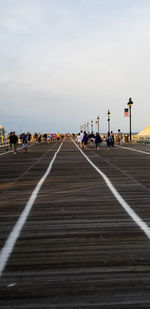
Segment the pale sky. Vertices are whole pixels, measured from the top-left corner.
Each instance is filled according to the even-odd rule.
[[[124,132],[129,131],[129,119],[124,117],[124,110],[127,106],[128,100],[130,96],[134,103],[132,109],[132,128],[134,132],[142,130],[150,123],[150,18],[150,0],[0,0],[0,112],[0,122],[8,131],[15,130],[19,133],[21,131],[78,132],[81,124],[96,120],[98,114],[100,118],[100,132],[107,132],[107,110],[111,111],[111,129],[115,132],[119,128]]]

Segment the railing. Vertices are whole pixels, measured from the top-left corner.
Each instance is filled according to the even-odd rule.
[[[145,146],[149,144],[150,144],[150,137],[148,136],[144,136],[146,137],[138,137],[136,141],[137,144],[144,144]]]

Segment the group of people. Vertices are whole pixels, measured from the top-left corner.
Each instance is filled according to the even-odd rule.
[[[11,132],[9,134],[9,143],[11,150],[12,148],[12,153],[15,154],[17,153],[18,137],[15,132],[15,131]],[[24,152],[27,152],[28,145],[30,142],[31,138],[31,134],[29,132],[27,133],[23,133],[19,135],[19,139],[21,140],[22,146],[24,150]]]
[[[60,142],[64,139],[64,135],[59,133],[55,134],[46,133],[46,131],[43,135],[40,133],[36,133],[36,132],[32,135],[30,132],[24,133],[25,132],[21,133],[18,137],[15,132],[15,131],[11,132],[10,132],[8,137],[9,139],[10,150],[11,149],[12,149],[12,153],[15,154],[17,153],[17,147],[18,143],[22,144],[22,149],[23,147],[24,152],[27,152],[28,146],[30,144],[31,140],[34,141],[35,144],[43,142],[50,143],[54,141]]]
[[[55,134],[56,133],[49,133],[45,132],[43,135],[40,133],[35,132],[33,135],[34,143],[41,143],[43,137],[43,141],[49,143],[54,142],[52,141],[57,141],[59,142],[64,139],[64,135],[59,133]]]
[[[80,148],[84,148],[86,151],[88,147],[88,143],[90,140],[90,146],[91,144],[92,148],[95,141],[96,148],[99,149],[100,145],[100,144],[103,140],[99,133],[95,133],[97,134],[95,136],[93,132],[88,134],[86,131],[84,132],[81,131],[77,136],[75,140]]]
[[[100,144],[103,142],[103,138],[106,142],[107,148],[109,151],[110,147],[114,147],[115,138],[114,135],[113,131],[107,133],[102,139],[101,135],[98,132],[94,135],[93,131],[92,133],[82,132],[82,131],[77,135],[76,140],[77,143],[80,148],[84,148],[86,151],[88,148],[88,144],[89,142],[92,148],[94,145],[94,143],[97,150],[101,149],[100,148]],[[119,128],[118,130],[117,137],[117,141],[120,146],[120,144],[123,138],[122,134]]]
[[[114,147],[114,143],[115,139],[113,131],[107,133],[107,135],[102,138],[98,131],[95,135],[93,132],[89,133],[81,131],[77,136],[75,140],[80,148],[84,148],[86,150],[88,149],[88,145],[90,142],[91,147],[94,147],[94,144],[97,150],[101,149],[100,148],[100,144],[103,142],[103,138],[105,142],[106,141],[108,151],[110,147]],[[28,146],[30,143],[31,139],[36,143],[41,143],[41,141],[48,143],[50,143],[54,141],[60,142],[64,139],[64,135],[59,133],[55,134],[46,133],[46,132],[42,135],[41,133],[37,133],[35,132],[32,137],[31,132],[26,132],[28,133],[21,133],[19,136],[20,144],[21,142],[24,152],[27,152]],[[9,133],[9,141],[10,147],[12,150],[13,154],[16,154],[17,150],[18,138],[14,131]],[[120,144],[123,138],[121,131],[118,129],[117,137],[117,141],[120,146]]]

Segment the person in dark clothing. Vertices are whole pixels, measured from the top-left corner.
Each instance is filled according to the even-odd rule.
[[[17,150],[18,137],[16,135],[14,131],[10,134],[9,138],[10,144],[10,145],[12,149],[13,154],[16,154]]]
[[[47,134],[46,131],[43,135],[44,141],[47,142]]]
[[[100,146],[100,143],[103,141],[99,133],[97,131],[95,138],[96,149],[99,150]]]
[[[35,132],[33,136],[34,142],[36,145],[38,134]]]
[[[112,147],[114,147],[114,135],[113,131],[111,131],[110,136],[110,142]]]
[[[85,131],[84,133],[83,140],[83,146],[86,151],[87,149],[88,139],[88,135]]]
[[[27,138],[28,144],[30,144],[31,138],[31,133],[29,132],[27,132]]]
[[[28,144],[28,135],[24,133],[23,132],[22,139],[22,145],[24,152],[27,152]]]
[[[41,134],[39,132],[37,139],[40,144],[41,142]]]

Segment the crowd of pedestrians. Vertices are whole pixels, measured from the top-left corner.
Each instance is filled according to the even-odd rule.
[[[48,143],[51,143],[57,141],[59,142],[64,139],[64,135],[59,133],[55,134],[57,133],[46,133],[46,131],[43,135],[40,133],[35,132],[33,135],[33,139],[35,144],[37,143],[41,143],[41,141]]]
[[[18,137],[14,131],[9,133],[9,144],[13,154],[17,154],[17,149],[18,143],[22,144],[23,152],[27,152],[29,146],[31,141],[35,144],[40,144],[41,142],[45,143],[60,142],[64,139],[64,135],[59,133],[55,134],[56,133],[46,133],[46,132],[43,134],[35,132],[36,133],[32,134],[30,132],[24,133],[26,132],[22,132]],[[75,139],[79,147],[84,149],[87,150],[89,145],[93,148],[94,146],[98,151],[100,148],[100,146],[102,142],[106,142],[107,148],[109,151],[110,147],[114,147],[115,140],[116,140],[119,146],[123,139],[123,137],[121,132],[118,128],[117,138],[115,139],[114,135],[113,131],[109,132],[105,135],[104,134],[102,139],[102,136],[97,132],[95,135],[93,132],[89,133],[85,132],[80,132]]]
[[[33,135],[29,132],[25,133],[25,132],[22,133],[17,136],[15,132],[13,131],[14,132],[10,132],[8,136],[9,142],[9,146],[12,151],[13,155],[17,153],[17,148],[18,144],[22,144],[23,151],[26,152],[27,152],[29,146],[31,141],[35,144],[38,144],[42,142],[46,143],[50,143],[55,142],[55,141],[60,142],[64,139],[64,135],[59,133],[55,134],[56,133],[47,133],[45,132],[44,134],[38,133],[35,132]],[[7,147],[6,151],[10,150]]]
[[[95,135],[92,131],[92,133],[83,132],[81,131],[77,136],[75,141],[76,141],[79,147],[84,149],[87,150],[88,148],[88,143],[91,147],[95,147],[98,151],[100,148],[100,146],[103,141],[105,141],[107,146],[108,151],[111,148],[109,147],[114,147],[115,139],[115,137],[113,131],[109,132],[107,132],[107,134],[103,136],[103,139],[101,136],[98,132]],[[118,145],[123,141],[123,136],[120,130],[119,128],[116,136],[116,140]]]

